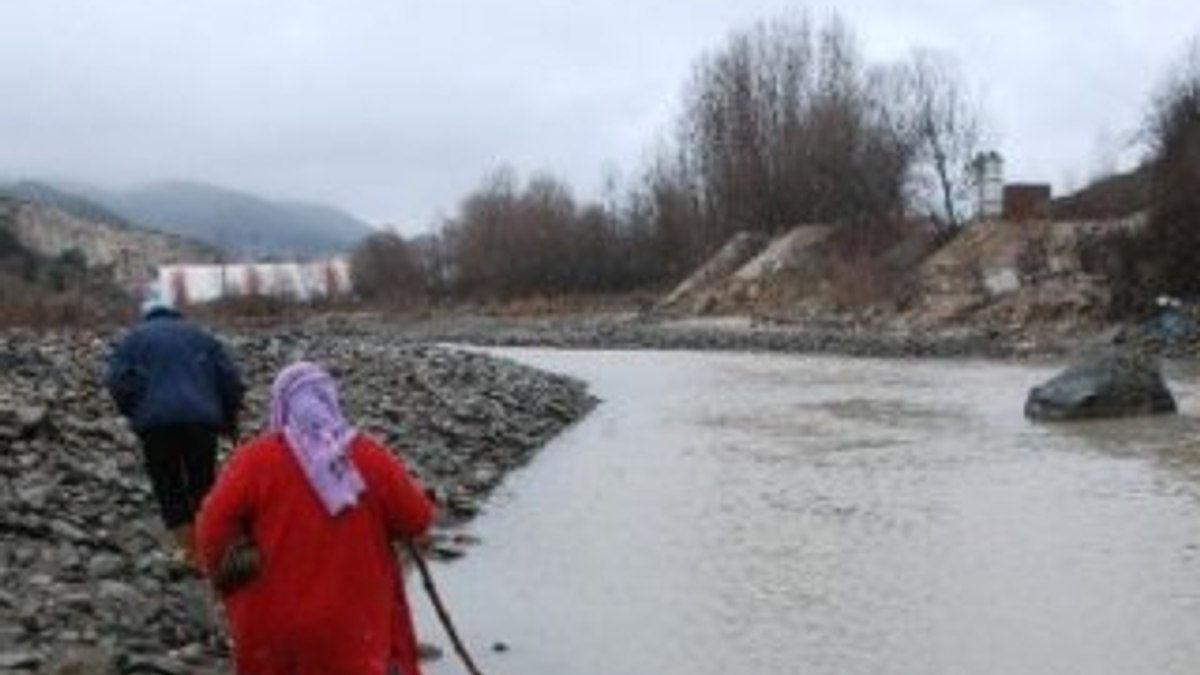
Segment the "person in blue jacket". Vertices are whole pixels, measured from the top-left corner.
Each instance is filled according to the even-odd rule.
[[[153,296],[141,305],[141,321],[117,341],[106,366],[105,384],[120,413],[126,417],[141,443],[144,461],[165,527],[171,531],[186,561],[198,569],[194,529],[195,514],[214,481],[218,439],[222,434],[236,441],[238,420],[245,390],[239,371],[218,339],[183,316],[170,302]]]

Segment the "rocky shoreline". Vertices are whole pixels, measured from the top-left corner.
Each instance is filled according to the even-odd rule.
[[[191,576],[170,554],[141,465],[137,443],[104,394],[100,379],[110,334],[13,332],[0,335],[0,618],[0,673],[199,673],[227,671],[226,650],[207,585]],[[281,366],[298,357],[327,363],[338,374],[348,415],[361,427],[392,445],[443,501],[443,517],[432,553],[446,557],[461,556],[464,538],[454,527],[471,518],[508,471],[525,463],[546,441],[588,412],[597,403],[582,383],[484,355],[392,339],[383,332],[323,331],[305,330],[223,333],[223,337],[238,356],[250,388],[243,429],[257,428],[263,418],[269,382]]]
[[[420,343],[439,342],[485,346],[534,347],[573,349],[632,349],[801,353],[873,358],[1059,359],[1083,352],[1122,345],[1147,353],[1188,359],[1200,356],[1200,339],[1166,345],[1135,324],[1103,327],[1071,325],[1035,325],[1018,332],[966,325],[934,327],[911,325],[889,319],[871,320],[833,315],[803,321],[737,316],[689,318],[656,317],[635,312],[620,313],[517,317],[454,314],[395,317],[364,315],[354,323],[361,330],[383,331],[397,339]],[[322,327],[351,325],[346,317],[330,316],[313,321]]]
[[[465,316],[406,318],[377,317],[369,323],[401,339],[417,342],[443,342],[487,346],[540,347],[574,349],[627,349],[808,353],[877,358],[1006,358],[1061,355],[1070,351],[1079,341],[1074,336],[1035,337],[1006,335],[989,329],[953,328],[934,330],[908,329],[849,321],[784,322],[738,317],[690,319],[647,318],[631,313],[620,315],[589,315],[524,318]],[[322,320],[337,323],[337,318]]]

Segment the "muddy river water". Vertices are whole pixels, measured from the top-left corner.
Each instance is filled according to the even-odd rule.
[[[1183,413],[1176,417],[1054,426],[1029,424],[1020,414],[1025,393],[1058,368],[971,361],[899,361],[741,354],[520,350],[490,350],[532,365],[581,377],[604,402],[589,417],[553,442],[531,465],[511,475],[470,530],[483,539],[463,560],[434,568],[461,631],[487,675],[688,675],[804,673],[810,675],[1186,675],[1200,673],[1200,450],[1179,449],[1186,440],[1200,441],[1200,370],[1174,367],[1170,379]],[[418,586],[411,589],[423,636],[448,649],[445,658],[427,669],[433,675],[462,673]]]

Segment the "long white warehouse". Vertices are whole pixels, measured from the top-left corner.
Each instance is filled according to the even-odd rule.
[[[227,297],[259,295],[296,299],[301,301],[348,294],[352,291],[348,261],[342,258],[302,263],[198,264],[165,265],[158,268],[157,288],[173,303],[179,305],[208,302]]]

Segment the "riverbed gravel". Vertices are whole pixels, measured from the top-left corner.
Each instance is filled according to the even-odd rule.
[[[8,332],[0,337],[0,673],[227,673],[227,648],[210,589],[174,559],[158,518],[135,438],[103,392],[101,376],[112,334]],[[299,357],[324,363],[338,375],[347,414],[356,424],[394,448],[442,501],[442,518],[431,554],[447,558],[459,557],[472,537],[461,530],[510,471],[527,462],[542,445],[597,404],[582,383],[483,354],[391,339],[379,332],[302,330],[222,333],[243,369],[249,388],[242,428],[246,434],[261,426],[271,379],[281,366]]]

